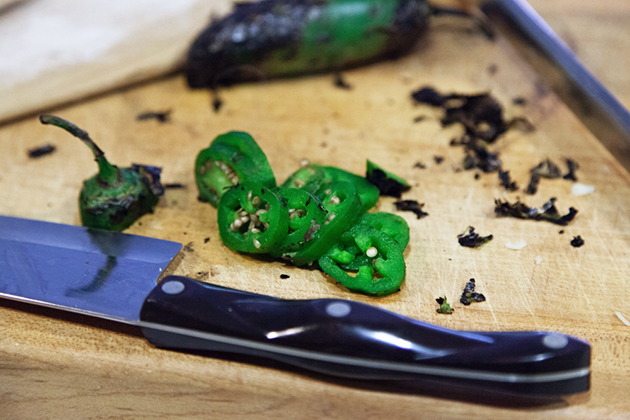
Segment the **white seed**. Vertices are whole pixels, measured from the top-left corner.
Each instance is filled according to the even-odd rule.
[[[263,225],[266,231],[269,227],[269,223],[265,222],[263,222]]]
[[[297,210],[292,208],[288,210],[288,213],[291,214]]]
[[[230,179],[231,183],[234,185],[240,184],[239,183],[240,179],[239,181],[238,175],[237,177],[236,175],[231,178]]]
[[[262,204],[262,199],[259,197],[255,197],[252,199],[252,203],[254,206],[258,206]]]
[[[260,209],[256,211],[256,215],[258,216],[262,214],[267,213],[268,211],[264,209]]]
[[[330,189],[328,189],[323,192],[327,195],[328,195],[332,194],[332,190]]]
[[[249,216],[249,213],[247,211],[243,210],[242,209],[239,213],[239,216],[243,217],[244,216]]]
[[[241,227],[243,223],[240,219],[236,219],[232,224],[235,228],[239,228]]]
[[[329,202],[329,204],[338,204],[342,201],[336,196],[335,196],[331,197],[331,198]]]
[[[329,222],[333,220],[336,216],[336,214],[334,213],[332,213],[328,216],[327,221]]]
[[[255,238],[253,238],[253,244],[255,247],[255,248],[259,249],[261,246],[260,242]]]
[[[252,199],[252,191],[250,190],[247,195],[248,202],[249,201],[253,200]]]
[[[253,228],[249,230],[251,231],[249,232],[256,233],[260,233],[261,231],[257,228]]]
[[[294,212],[290,213],[290,220],[292,220],[297,217],[299,217],[299,216],[298,212]]]
[[[298,188],[304,187],[305,183],[306,182],[300,179],[296,179],[295,181],[294,179],[294,185]]]
[[[244,216],[240,217],[241,222],[243,223],[247,223],[249,221],[249,217],[247,216]]]
[[[300,166],[305,167],[303,166],[307,166],[310,163],[308,159],[305,158],[300,161]]]
[[[375,257],[378,253],[378,250],[374,247],[369,247],[366,251],[366,255],[370,258],[371,258]]]

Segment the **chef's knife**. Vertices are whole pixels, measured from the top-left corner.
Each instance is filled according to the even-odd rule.
[[[0,216],[0,297],[103,318],[141,327],[146,338],[157,347],[186,350],[205,350],[261,356],[326,374],[368,380],[435,380],[523,395],[562,395],[588,391],[590,381],[590,346],[585,342],[556,332],[483,332],[455,331],[424,323],[362,303],[338,299],[288,300],[241,291],[177,276],[167,276],[156,285],[156,279],[182,246],[177,243],[125,234],[4,216]]]

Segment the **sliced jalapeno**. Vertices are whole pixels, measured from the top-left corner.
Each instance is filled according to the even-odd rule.
[[[302,189],[294,188],[284,188],[280,187],[274,191],[280,197],[282,201],[286,202],[289,216],[289,225],[288,232],[284,239],[269,253],[276,257],[281,257],[290,253],[294,253],[302,249],[311,241],[315,239],[318,232],[325,224],[329,214],[319,199],[306,191]]]
[[[283,257],[298,266],[310,263],[317,260],[333,246],[345,230],[347,230],[359,214],[361,207],[361,202],[352,183],[345,181],[338,181],[326,185],[321,188],[317,195],[321,200],[323,206],[328,212],[326,219],[320,228],[312,233],[311,240],[306,243],[297,251],[284,254]]]
[[[272,188],[276,186],[274,174],[264,153],[255,141],[248,133],[232,131],[215,138],[209,147],[199,152],[195,164],[195,178],[199,192],[199,199],[209,203],[216,207],[220,198],[226,190],[242,181],[256,182],[267,188]]]
[[[374,228],[388,235],[398,243],[402,251],[407,247],[410,237],[410,229],[405,219],[395,214],[384,212],[376,212],[362,215],[356,222],[358,224],[363,224]]]
[[[369,226],[361,224],[357,224],[344,233],[338,242],[323,256],[318,261],[321,269],[351,291],[377,296],[384,296],[398,291],[405,278],[405,262],[399,244],[386,234]],[[362,259],[364,263],[352,270],[343,267],[357,259]],[[349,271],[356,272],[356,276],[349,275]]]
[[[373,228],[386,234],[392,238],[400,248],[401,253],[404,251],[409,241],[410,233],[409,227],[406,221],[402,217],[389,213],[381,212],[377,212],[363,215],[356,220],[354,224],[362,224]],[[366,265],[369,259],[375,256],[370,257],[363,253],[356,246],[352,251],[355,258],[341,266],[345,270],[358,270],[361,266]],[[376,257],[384,257],[377,248],[378,252]],[[344,263],[344,261],[339,260],[340,263]]]
[[[226,191],[220,199],[217,214],[220,236],[225,245],[238,252],[257,253],[264,253],[268,252],[281,242],[286,235],[289,227],[289,216],[286,203],[281,200],[272,190],[258,183],[250,182],[244,182]]]
[[[315,194],[325,182],[325,173],[322,166],[314,163],[309,163],[296,171],[288,177],[286,181],[282,185],[283,188],[298,188],[306,190],[309,194]]]
[[[365,178],[342,169],[330,166],[324,166],[323,168],[325,173],[327,182],[344,181],[351,182],[354,186],[362,204],[361,213],[365,213],[370,209],[375,206],[380,194],[378,188],[369,182]]]

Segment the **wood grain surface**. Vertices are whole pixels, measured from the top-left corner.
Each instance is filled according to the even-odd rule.
[[[630,419],[630,330],[614,313],[619,312],[630,318],[630,266],[630,176],[501,39],[491,43],[459,20],[435,20],[427,37],[410,57],[344,73],[351,90],[336,89],[330,75],[231,87],[220,92],[225,106],[214,114],[208,92],[187,90],[183,76],[174,76],[53,111],[86,129],[112,162],[124,166],[132,162],[163,166],[163,183],[182,183],[185,189],[168,189],[153,214],[144,216],[127,232],[181,242],[186,246],[167,271],[222,285],[288,298],[338,297],[365,302],[448,328],[478,330],[554,330],[586,339],[593,345],[591,392],[551,401],[523,401],[445,389],[381,386],[337,380],[269,363],[256,364],[239,358],[204,357],[155,349],[133,328],[4,300],[0,301],[0,419],[92,418],[97,419],[235,419],[370,419],[397,418],[484,419],[489,418]],[[235,129],[251,132],[266,153],[279,181],[285,179],[304,158],[363,173],[367,157],[409,180],[414,187],[402,197],[422,201],[429,216],[419,220],[411,213],[399,213],[411,226],[411,242],[406,251],[407,277],[401,292],[379,300],[349,293],[318,270],[301,269],[234,253],[220,243],[214,208],[197,201],[192,168],[196,153],[220,133]],[[81,182],[97,170],[88,148],[58,128],[40,125],[33,117],[0,128],[0,214],[79,225],[76,201]],[[537,127],[533,134],[512,129],[496,145],[505,167],[522,187],[528,182],[528,169],[547,157],[561,163],[566,156],[580,163],[579,182],[596,186],[593,195],[572,196],[570,180],[543,180],[536,196],[505,192],[495,175],[460,171],[463,149],[449,146],[450,139],[461,133],[459,127],[441,128],[437,110],[411,103],[409,92],[426,84],[445,91],[469,92],[489,91],[504,104],[507,117],[524,116]],[[547,223],[494,217],[494,198],[520,199],[536,207],[555,196],[561,213],[573,206],[580,211],[575,221],[563,228]],[[437,315],[435,298],[445,294],[455,303],[465,284],[472,277],[488,301],[466,307],[456,302],[452,316]],[[480,249],[462,248],[456,238],[470,224],[481,234],[494,234],[494,240]],[[172,110],[170,123],[135,120],[139,112]],[[28,159],[26,150],[46,143],[57,146],[55,153],[39,159]],[[378,210],[395,212],[392,198],[380,198]],[[524,240],[528,244],[522,251],[509,250],[504,244]],[[576,234],[584,237],[585,246],[573,249],[569,243]],[[622,95],[629,89],[621,77],[612,81]],[[525,107],[511,104],[515,97],[526,98]],[[418,160],[426,165],[425,170],[413,167]],[[574,30],[579,50],[581,30]],[[549,5],[550,16],[560,12]],[[433,156],[445,157],[438,165]],[[417,115],[427,118],[414,124]]]

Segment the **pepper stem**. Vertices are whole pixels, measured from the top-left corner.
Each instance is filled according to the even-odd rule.
[[[40,116],[40,122],[43,124],[50,124],[61,128],[83,141],[90,149],[93,153],[99,168],[99,178],[106,183],[111,185],[116,183],[119,177],[118,168],[108,162],[104,155],[104,153],[94,142],[89,136],[87,132],[83,130],[74,124],[68,121],[53,115],[44,114]]]

